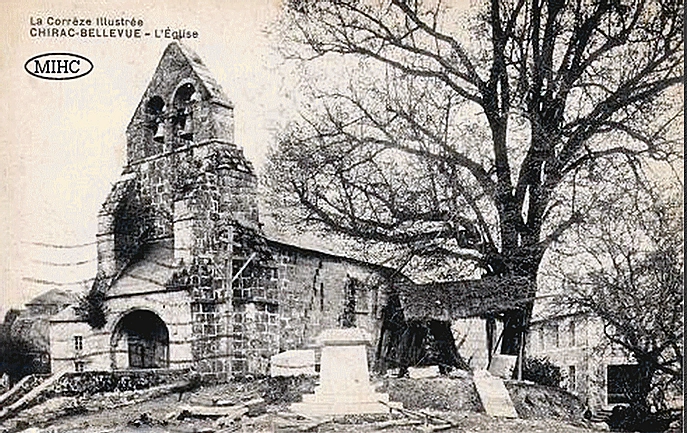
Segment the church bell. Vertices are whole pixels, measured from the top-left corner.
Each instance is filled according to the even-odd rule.
[[[183,124],[179,131],[178,132],[179,137],[186,140],[191,140],[193,137],[193,132],[191,115],[187,116],[183,119]]]
[[[158,122],[156,126],[155,135],[154,133],[153,139],[155,142],[162,143],[164,142],[164,129],[163,122]]]

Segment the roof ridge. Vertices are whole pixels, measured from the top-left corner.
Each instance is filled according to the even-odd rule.
[[[199,55],[189,47],[177,41],[174,41],[169,44],[165,52],[172,46],[178,48],[180,52],[186,60],[193,71],[210,95],[228,105],[233,106],[232,102],[224,92],[222,88],[204,63]]]

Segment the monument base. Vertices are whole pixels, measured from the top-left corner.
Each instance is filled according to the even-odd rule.
[[[293,403],[290,407],[291,411],[311,416],[332,415],[363,414],[374,414],[389,413],[392,408],[402,409],[402,403],[390,402],[388,394],[375,392],[372,387],[363,388],[352,391],[350,389],[343,393],[336,393],[322,392],[321,387],[317,387],[314,394],[307,394],[303,395],[303,402],[297,403]]]
[[[390,413],[391,407],[402,408],[400,403],[390,403],[388,394],[374,392],[374,387],[370,385],[365,344],[369,343],[370,337],[365,331],[355,328],[326,330],[320,335],[319,339],[323,346],[321,357],[320,386],[315,388],[315,393],[303,395],[303,402],[291,404],[290,409],[294,412],[312,416],[331,415],[363,414]]]
[[[390,413],[390,408],[378,402],[361,402],[352,403],[340,403],[336,402],[328,403],[317,402],[311,403],[295,403],[289,408],[292,412],[309,416],[340,415],[367,414],[385,414]]]

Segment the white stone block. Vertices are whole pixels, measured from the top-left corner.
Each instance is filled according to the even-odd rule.
[[[475,386],[483,406],[487,415],[498,417],[513,418],[517,418],[518,416],[508,391],[502,379],[491,375],[487,370],[476,370],[473,376]]]
[[[507,355],[499,354],[493,356],[488,370],[491,375],[505,379],[511,379],[513,374],[514,369],[517,361],[517,356],[513,355]]]
[[[270,357],[270,373],[271,377],[280,376],[316,375],[315,366],[315,354],[314,350],[289,350]]]
[[[435,365],[434,366],[422,367],[409,367],[408,370],[409,377],[412,379],[422,379],[435,378],[440,376],[439,367]]]

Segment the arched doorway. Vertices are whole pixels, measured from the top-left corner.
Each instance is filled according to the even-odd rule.
[[[155,313],[145,310],[135,310],[122,317],[115,327],[112,337],[113,363],[113,368],[130,368],[135,369],[158,368],[169,368],[169,335],[166,325]]]

